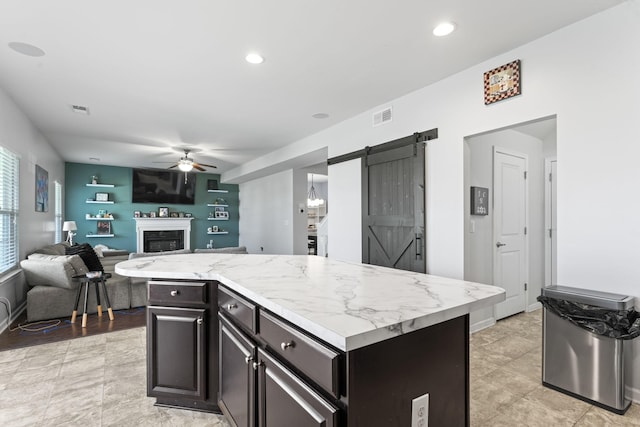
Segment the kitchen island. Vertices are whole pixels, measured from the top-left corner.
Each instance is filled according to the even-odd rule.
[[[258,426],[298,425],[357,426],[410,426],[413,408],[422,407],[421,414],[433,425],[469,425],[469,333],[468,316],[470,312],[505,300],[504,290],[493,286],[369,265],[341,262],[314,256],[185,254],[133,259],[117,264],[115,270],[120,275],[149,278],[148,340],[149,394],[159,397],[157,403],[206,410],[216,410],[210,403],[217,400],[232,424]],[[154,387],[172,376],[157,372],[158,366],[175,365],[181,356],[179,350],[191,352],[205,345],[204,360],[191,358],[186,365],[197,379],[195,395],[175,393],[162,398],[165,387]],[[164,303],[185,294],[189,294],[184,307],[157,307],[156,302]],[[182,344],[175,346],[167,344],[168,338],[156,332],[163,324],[170,325],[166,330]],[[234,351],[245,362],[246,370],[234,363]],[[199,342],[192,346],[183,338],[191,332]],[[226,377],[226,370],[235,370],[231,379]],[[158,348],[171,349],[158,356]],[[179,321],[168,321],[175,312]],[[206,405],[197,404],[197,399],[208,401]]]

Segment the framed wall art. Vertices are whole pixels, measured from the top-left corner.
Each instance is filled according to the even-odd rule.
[[[521,77],[520,60],[517,60],[501,66],[484,73],[484,103],[486,105],[512,97],[521,94]]]
[[[37,164],[35,167],[35,178],[36,186],[35,193],[36,191],[35,210],[37,212],[48,212],[48,172]]]
[[[471,215],[488,215],[488,188],[471,186],[471,198],[470,202],[471,208]]]
[[[158,217],[169,217],[169,208],[167,207],[160,207],[158,213]]]

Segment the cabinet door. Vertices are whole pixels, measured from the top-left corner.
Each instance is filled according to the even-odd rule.
[[[148,352],[147,361],[148,365],[147,386],[149,396],[187,398],[195,400],[206,400],[206,394],[206,318],[204,309],[190,309],[149,306],[148,310],[147,325]]]
[[[219,406],[234,426],[239,427],[255,427],[255,382],[256,372],[253,367],[256,348],[255,344],[220,314],[220,352],[219,365],[220,380],[219,389],[220,397]]]
[[[276,427],[285,426],[308,427],[335,427],[339,426],[338,417],[338,409],[331,404],[298,378],[289,370],[259,348],[258,353],[258,409],[259,427]]]

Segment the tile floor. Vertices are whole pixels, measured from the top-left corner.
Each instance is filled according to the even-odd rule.
[[[542,386],[541,381],[542,309],[533,312],[520,314],[500,321],[493,326],[471,335],[470,350],[471,422],[472,427],[532,426],[557,427],[563,426],[590,427],[640,426],[640,405],[634,403],[623,417]]]
[[[146,398],[145,358],[145,327],[37,346],[0,352],[0,427],[33,426],[198,426],[229,427],[222,417],[191,411],[153,407],[154,398]],[[471,427],[526,426],[640,426],[640,406],[634,403],[624,418],[543,387],[540,382],[541,310],[499,321],[495,326],[471,335]]]

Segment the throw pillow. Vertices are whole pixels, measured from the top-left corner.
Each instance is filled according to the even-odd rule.
[[[70,246],[66,248],[66,255],[78,255],[81,257],[89,271],[99,271],[104,272],[104,269],[97,255],[93,249],[87,242],[83,244],[74,246]]]

